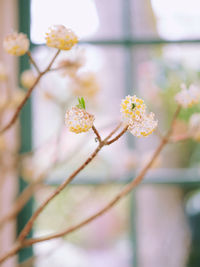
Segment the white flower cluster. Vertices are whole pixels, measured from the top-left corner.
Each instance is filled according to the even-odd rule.
[[[94,120],[94,116],[85,111],[85,109],[74,106],[70,110],[66,112],[65,119],[65,123],[70,131],[71,131],[78,134],[79,133],[86,132],[90,130],[92,128]]]
[[[181,86],[182,90],[178,93],[176,94],[175,99],[178,104],[184,108],[187,108],[192,106],[198,103],[199,103],[200,99],[200,88],[192,84],[190,85],[188,89],[187,89],[185,84],[182,84]]]
[[[26,34],[21,33],[17,33],[15,32],[9,35],[4,39],[3,46],[6,52],[12,55],[19,56],[21,56],[25,54],[29,49],[30,43],[28,39]]]
[[[66,28],[65,26],[61,25],[55,25],[50,28],[49,27],[49,32],[46,33],[46,45],[50,47],[56,48],[62,50],[69,50],[78,42],[78,38],[77,37],[72,30]]]
[[[31,70],[25,70],[21,75],[20,80],[23,87],[28,89],[32,87],[33,86],[35,82],[37,77],[36,76],[34,72],[30,69]]]
[[[72,30],[66,28],[65,26],[61,25],[56,25],[49,28],[49,32],[46,33],[46,44],[47,46],[56,48],[62,50],[69,50],[78,42],[78,38],[77,37]],[[30,46],[30,42],[26,34],[22,33],[13,32],[4,38],[3,44],[4,50],[8,53],[12,55],[18,56],[22,56],[28,52]]]
[[[85,97],[88,99],[93,99],[96,95],[99,92],[100,88],[96,75],[92,72],[83,72],[79,74],[77,74],[76,78],[71,84],[72,91],[75,96],[80,96],[80,95]]]
[[[138,99],[135,95],[133,96],[128,95],[125,99],[122,100],[121,105],[121,109],[122,119],[125,124],[129,126],[128,129],[134,136],[139,137],[145,137],[149,135],[154,131],[157,126],[158,122],[154,119],[154,113],[147,114],[146,111],[146,105],[145,105],[143,100],[139,98]]]

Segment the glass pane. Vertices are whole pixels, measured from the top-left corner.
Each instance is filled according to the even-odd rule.
[[[105,266],[114,267],[131,267],[131,245],[129,239],[129,216],[127,212],[129,203],[126,198],[115,208],[80,230],[65,237],[35,245],[34,250],[36,257],[35,266],[40,267],[47,266],[51,267],[57,266],[62,267],[66,266],[97,267]],[[118,191],[120,187],[114,186],[100,186],[94,187],[88,186],[80,186],[70,187],[62,192],[58,197],[52,201],[38,219],[34,229],[34,236],[42,236],[48,233],[58,232],[79,222],[92,214],[105,205]],[[48,195],[52,189],[47,187],[40,190],[36,196],[36,202],[38,206]]]
[[[200,19],[200,2],[197,0],[190,0],[192,1],[184,0],[144,0],[136,1],[132,0],[132,20],[133,34],[135,37],[146,38],[152,38],[158,37],[166,39],[191,39],[200,38],[200,31],[199,27]]]
[[[100,1],[86,0],[33,0],[31,2],[31,39],[33,43],[44,43],[44,37],[45,33],[51,25],[62,24],[67,27],[72,29],[81,39],[87,38],[88,39],[115,38],[121,36],[121,0],[102,0]]]

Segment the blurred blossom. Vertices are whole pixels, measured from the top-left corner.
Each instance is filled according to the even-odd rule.
[[[187,108],[199,103],[200,97],[200,88],[192,84],[190,85],[188,89],[187,89],[185,84],[182,84],[181,86],[182,90],[178,93],[175,95],[175,99],[178,104],[185,108]]]
[[[5,37],[7,38],[4,39],[3,46],[4,50],[8,53],[12,55],[19,56],[21,56],[25,54],[29,49],[30,43],[28,39],[26,34],[21,33],[17,33],[15,32],[11,34]]]
[[[190,117],[189,124],[189,133],[190,137],[199,142],[200,142],[200,113],[195,113]]]
[[[17,108],[19,105],[23,100],[25,96],[25,92],[22,89],[18,88],[20,89],[16,89],[13,93],[12,97],[8,104],[8,108]]]
[[[33,161],[32,157],[28,156],[26,157],[22,160],[22,167],[21,172],[24,179],[28,181],[33,181],[35,177],[35,171],[36,169],[33,163]]]
[[[36,76],[34,72],[30,69],[31,70],[25,70],[21,75],[21,83],[23,87],[28,89],[32,87],[33,86],[35,82],[37,77]]]
[[[40,177],[44,171],[44,167],[42,166],[40,166],[40,164],[34,156],[35,155],[30,156],[28,155],[23,158],[21,162],[21,173],[24,179],[28,181],[29,182],[34,181]]]
[[[45,91],[44,90],[43,95],[46,100],[49,100],[57,102],[58,99],[57,99],[55,95],[54,95],[49,92]]]
[[[13,91],[11,97],[9,98],[9,102],[6,96],[1,96],[0,99],[0,110],[3,110],[7,108],[10,109],[17,108],[24,98],[25,96],[25,92],[21,89],[17,89]]]
[[[0,81],[4,81],[7,80],[8,76],[7,70],[5,64],[4,63],[0,61]]]
[[[82,72],[76,76],[71,84],[72,93],[76,96],[82,96],[88,99],[93,99],[100,90],[100,87],[95,73],[91,72]]]
[[[55,25],[51,27],[50,27],[48,32],[46,34],[46,45],[50,47],[56,48],[62,50],[69,50],[78,42],[78,38],[77,37],[72,30],[66,28],[65,26],[61,25]]]
[[[70,50],[67,57],[61,60],[58,64],[57,68],[62,70],[62,72],[63,76],[68,75],[73,78],[76,74],[79,69],[85,64],[85,53],[84,49],[83,49],[77,48],[79,49],[74,49]]]

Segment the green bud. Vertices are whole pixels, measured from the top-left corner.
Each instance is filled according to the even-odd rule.
[[[79,98],[78,99],[79,104],[75,106],[81,109],[85,109],[86,108],[85,103],[85,101],[83,97]]]
[[[136,104],[132,103],[132,111],[136,106]]]

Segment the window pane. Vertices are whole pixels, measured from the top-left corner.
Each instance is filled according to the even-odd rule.
[[[132,0],[132,19],[133,35],[137,37],[146,37],[144,38],[158,37],[166,39],[191,39],[200,38],[200,31],[199,27],[200,21],[200,2],[197,0],[190,0],[192,1],[184,0],[146,0],[134,1]]]
[[[90,224],[80,230],[65,237],[35,245],[34,250],[36,257],[36,267],[42,267],[47,265],[51,267],[57,266],[62,267],[66,266],[97,267],[105,266],[114,267],[131,267],[131,245],[129,239],[129,216],[128,212],[129,204],[126,197],[119,205]],[[86,186],[72,186],[65,190],[51,202],[39,218],[35,227],[34,232],[34,236],[42,236],[48,233],[58,232],[79,222],[94,213],[105,205],[119,190],[119,186],[101,186],[93,187],[88,185]],[[49,194],[54,188],[47,187],[40,190],[36,196],[36,202],[38,206]]]
[[[31,2],[31,39],[33,43],[44,43],[44,35],[50,25],[61,24],[71,29],[82,39],[86,38],[89,39],[99,38],[97,39],[106,38],[115,38],[121,36],[121,0],[102,0],[100,1],[86,0],[33,0]]]

